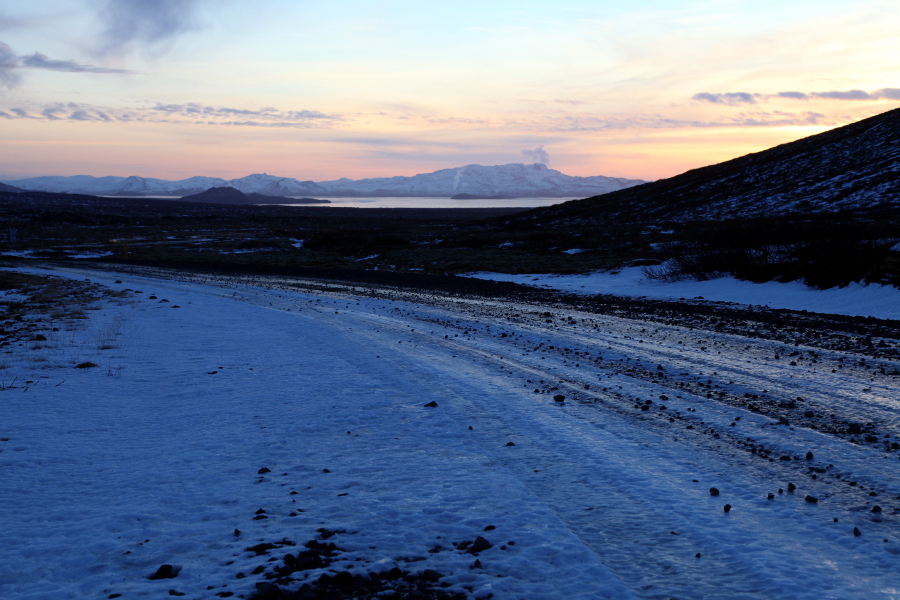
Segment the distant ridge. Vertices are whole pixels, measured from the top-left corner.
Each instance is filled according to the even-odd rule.
[[[164,196],[179,197],[197,194],[216,187],[231,187],[246,194],[257,193],[270,196],[395,197],[449,197],[461,194],[482,197],[586,197],[622,189],[643,183],[643,181],[601,176],[583,177],[569,176],[537,163],[532,165],[514,164],[492,166],[470,165],[407,177],[403,176],[354,180],[344,178],[331,181],[316,182],[269,175],[264,173],[231,180],[199,176],[177,181],[138,177],[47,176],[16,180],[8,183],[30,191],[87,194],[105,196]]]
[[[529,211],[510,220],[529,218],[562,225],[576,223],[602,223],[611,221],[649,221],[741,218],[792,213],[829,212],[877,208],[900,208],[900,109],[895,109],[842,127],[718,164],[692,170],[677,176],[598,196]]]
[[[330,201],[310,198],[294,199],[281,196],[271,196],[255,193],[246,194],[232,187],[213,187],[203,192],[182,197],[181,201],[208,203],[239,205],[268,204],[329,204]]]

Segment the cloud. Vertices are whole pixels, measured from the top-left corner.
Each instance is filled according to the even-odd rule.
[[[119,74],[130,74],[134,71],[119,69],[109,68],[83,64],[72,60],[58,60],[50,59],[42,53],[37,52],[31,55],[21,57],[21,67],[67,72],[104,73]]]
[[[39,119],[49,121],[116,122],[177,123],[186,124],[280,128],[325,128],[346,120],[345,116],[310,110],[281,111],[275,108],[247,109],[205,106],[197,103],[175,104],[160,104],[138,109],[127,109],[111,107],[101,107],[75,102],[56,102],[43,105],[38,108],[39,116],[33,116],[21,108],[0,109],[0,118],[11,119]]]
[[[545,151],[543,145],[542,145],[532,150],[528,149],[523,149],[520,153],[533,163],[539,163],[550,166],[550,159],[549,154]]]
[[[759,94],[742,92],[722,93],[712,93],[705,92],[696,94],[691,98],[696,101],[707,102],[717,104],[722,104],[731,106],[735,106],[743,104],[756,104],[758,99],[763,95]]]
[[[207,106],[197,103],[175,104],[157,104],[151,110],[171,116],[181,116],[193,118],[222,118],[249,117],[257,121],[233,121],[232,124],[247,124],[253,122],[283,122],[294,123],[306,121],[339,121],[344,119],[340,115],[323,113],[319,111],[306,110],[292,111],[282,111],[272,107],[266,107],[259,109],[242,109],[227,107],[219,107]]]
[[[734,106],[742,104],[755,104],[766,101],[771,98],[779,98],[801,100],[821,99],[832,100],[846,100],[850,101],[863,100],[900,100],[900,88],[884,88],[871,92],[856,89],[850,90],[838,90],[819,92],[784,91],[774,94],[748,93],[743,92],[733,93],[710,93],[706,92],[695,94],[691,99],[698,101]]]
[[[13,51],[10,46],[0,41],[0,86],[8,88],[13,88],[19,83],[20,79],[19,75],[15,71],[18,67],[19,60],[17,56]]]
[[[100,17],[104,24],[104,34],[105,42],[102,53],[114,53],[126,51],[131,47],[137,45],[146,47],[157,46],[170,41],[182,33],[197,28],[194,13],[201,0],[109,0],[100,13]]]
[[[8,44],[0,41],[0,87],[11,89],[21,82],[21,69],[34,69],[76,73],[123,74],[129,74],[134,72],[128,70],[109,68],[80,63],[72,60],[62,60],[52,59],[39,52],[24,56],[17,55]]]

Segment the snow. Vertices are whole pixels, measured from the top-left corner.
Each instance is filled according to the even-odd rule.
[[[92,271],[87,268],[53,270],[54,274],[144,292],[100,305],[83,325],[64,322],[41,350],[7,346],[0,385],[17,384],[0,392],[0,488],[0,598],[20,600],[94,597],[161,598],[172,588],[195,599],[226,591],[248,598],[261,578],[248,573],[269,559],[244,551],[248,546],[288,538],[302,545],[321,527],[347,530],[330,539],[342,548],[340,568],[362,573],[397,566],[415,573],[434,568],[451,590],[499,600],[692,597],[715,598],[898,598],[900,549],[896,516],[870,517],[853,489],[785,471],[791,464],[748,461],[699,438],[700,423],[726,433],[738,415],[740,432],[795,454],[814,448],[818,465],[832,463],[861,482],[877,481],[885,508],[900,491],[894,454],[885,455],[812,430],[776,428],[767,417],[645,380],[565,354],[534,351],[538,343],[665,366],[670,373],[713,373],[754,389],[803,396],[838,410],[851,405],[869,420],[894,413],[898,402],[897,383],[847,369],[836,383],[808,368],[766,363],[772,343],[743,337],[657,326],[653,344],[640,339],[640,323],[605,317],[596,327],[549,325],[528,315],[535,307],[471,300],[394,299],[340,286],[305,292],[285,280],[197,277]],[[692,431],[617,411],[601,384],[626,397],[652,398],[668,392],[670,412],[696,410],[703,418]],[[471,568],[475,558],[449,545],[481,535],[495,546],[479,555],[482,568]],[[718,356],[674,342],[701,336],[721,344]],[[146,578],[165,562],[182,568],[176,579],[152,581]],[[766,492],[785,486],[789,476],[799,490],[767,501]],[[817,506],[802,501],[807,492],[823,499]],[[830,366],[835,357],[824,351],[819,361]],[[565,393],[569,402],[553,402],[552,393]],[[98,350],[99,339],[111,340],[112,349]],[[535,394],[552,383],[562,391]],[[98,368],[71,368],[90,359]],[[268,519],[253,519],[261,507]]]
[[[702,298],[709,301],[729,302],[832,314],[838,314],[900,320],[900,290],[888,285],[852,283],[845,287],[820,290],[808,286],[798,281],[787,283],[771,282],[759,284],[727,277],[704,281],[687,280],[675,282],[648,281],[637,266],[617,271],[599,271],[584,275],[530,274],[515,275],[484,272],[467,274],[471,277],[524,284],[583,294],[607,294],[654,298]]]

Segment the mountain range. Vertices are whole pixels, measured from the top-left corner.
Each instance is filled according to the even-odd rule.
[[[403,176],[354,180],[343,178],[337,180],[317,182],[262,174],[256,174],[233,180],[200,176],[175,181],[135,176],[124,177],[62,176],[45,176],[2,182],[22,189],[45,192],[86,194],[104,196],[185,196],[199,193],[215,187],[232,187],[246,194],[255,193],[273,196],[390,197],[446,197],[462,194],[481,197],[499,196],[522,197],[582,197],[598,195],[638,185],[644,181],[600,176],[580,177],[566,175],[539,163],[530,165],[514,164],[492,166],[470,165],[407,177]]]
[[[581,224],[607,224],[611,221],[682,221],[758,217],[791,213],[816,213],[876,209],[900,210],[900,108],[815,135],[721,163],[692,170],[676,176],[589,198],[536,209],[513,219],[526,218],[565,227]]]

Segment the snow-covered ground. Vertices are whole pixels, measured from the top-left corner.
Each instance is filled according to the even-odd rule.
[[[689,280],[670,282],[646,280],[637,266],[616,271],[598,272],[582,275],[556,275],[552,274],[518,275],[483,272],[469,274],[470,277],[518,283],[584,294],[608,294],[655,298],[695,298],[777,308],[856,316],[871,316],[879,318],[900,320],[900,290],[891,286],[853,283],[843,288],[817,290],[799,282],[782,283],[772,282],[758,284],[726,277],[704,281]]]
[[[868,424],[895,440],[900,428],[897,378],[877,371],[897,364],[825,351],[798,366],[776,359],[784,344],[554,308],[549,324],[541,307],[466,298],[416,297],[338,285],[306,290],[282,279],[117,274],[71,269],[54,273],[131,291],[125,300],[107,301],[83,324],[46,322],[35,327],[49,339],[41,348],[6,346],[0,380],[0,517],[0,597],[5,599],[162,598],[172,590],[191,598],[248,597],[290,548],[259,556],[245,549],[263,543],[311,541],[319,528],[345,531],[327,539],[343,550],[327,571],[437,570],[447,591],[497,599],[690,598],[900,598],[900,488],[897,453],[807,427],[780,425],[772,417],[718,401],[707,390],[802,401],[810,410]],[[493,545],[475,556],[454,546],[480,536]],[[148,580],[162,563],[181,568],[175,579]],[[295,573],[292,590],[324,573],[314,569]],[[88,360],[98,367],[73,369]]]

